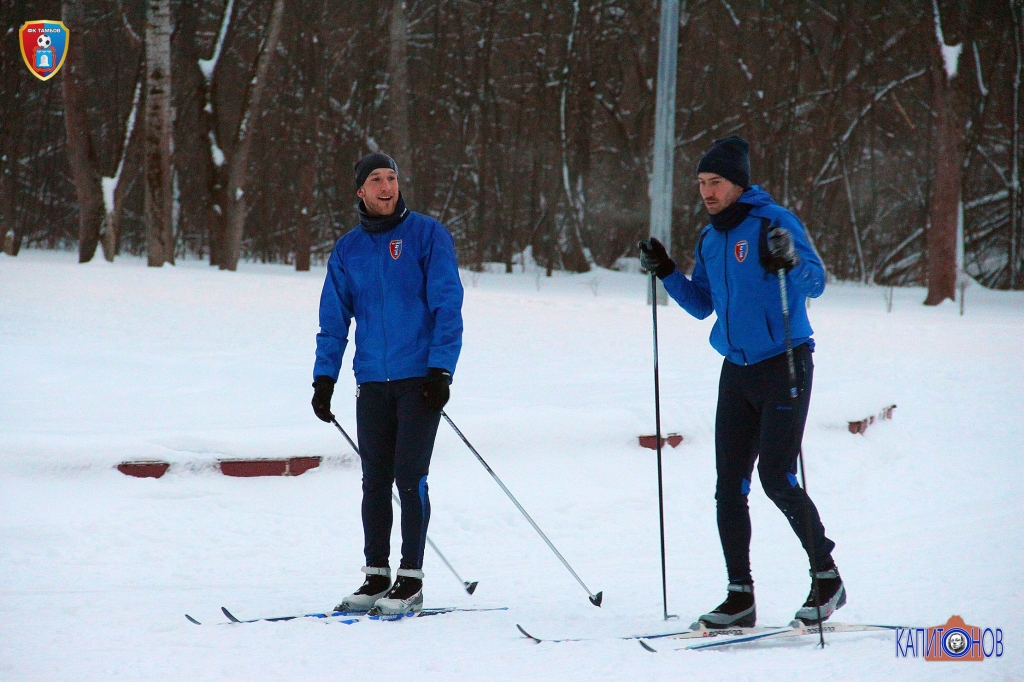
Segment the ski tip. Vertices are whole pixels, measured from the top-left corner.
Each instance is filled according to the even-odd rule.
[[[542,641],[526,631],[520,624],[516,624],[517,629],[526,637],[536,643],[540,643]]]
[[[465,588],[468,594],[473,595],[478,585],[478,581],[474,581],[472,582],[464,582]]]
[[[224,615],[233,623],[240,623],[241,621],[236,617],[228,610],[222,606],[221,609]]]
[[[637,640],[642,647],[648,652],[657,653],[657,650],[652,647],[646,643],[643,639]]]
[[[190,622],[196,625],[201,625],[201,622],[200,622],[188,614],[185,614],[186,619]]]
[[[603,600],[603,592],[599,591],[598,593],[589,597],[591,603],[600,608]]]

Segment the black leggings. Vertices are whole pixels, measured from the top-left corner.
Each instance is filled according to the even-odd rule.
[[[427,478],[433,446],[440,419],[440,412],[427,409],[422,393],[423,377],[387,382],[367,382],[360,385],[357,400],[357,427],[363,478],[362,519],[364,531],[364,553],[367,566],[385,567],[389,565],[390,539],[393,520],[392,485],[396,483],[401,502],[402,568],[421,569],[430,514]]]
[[[812,567],[821,570],[832,565],[831,552],[836,544],[827,538],[815,505],[800,485],[797,476],[797,460],[810,398],[813,370],[811,351],[806,343],[794,348],[798,393],[796,401],[791,400],[787,356],[782,354],[749,366],[740,366],[725,360],[721,373],[716,422],[717,520],[730,583],[752,583],[749,554],[751,528],[747,498],[755,460],[762,487],[767,495],[785,515],[808,555]]]

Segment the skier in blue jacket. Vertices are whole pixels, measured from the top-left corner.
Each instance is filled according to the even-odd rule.
[[[714,312],[718,315],[710,336],[711,345],[725,358],[721,372],[716,419],[717,521],[729,579],[726,601],[699,619],[707,628],[754,626],[756,613],[749,555],[751,528],[747,501],[755,460],[763,490],[787,518],[808,555],[812,577],[811,593],[795,616],[809,625],[828,618],[846,602],[846,591],[831,555],[835,545],[826,535],[815,505],[797,481],[797,463],[812,385],[814,342],[804,300],[820,296],[825,287],[825,271],[797,216],[776,203],[760,186],[750,184],[749,145],[736,134],[716,142],[698,163],[697,174],[701,195],[712,221],[700,232],[691,279],[680,272],[657,238],[640,243],[642,266],[661,279],[668,294],[692,316],[702,320]],[[778,276],[779,269],[786,271],[789,314],[798,394],[794,401],[791,394],[783,313]]]
[[[365,583],[336,606],[337,611],[356,611],[391,616],[422,610],[422,564],[430,511],[427,478],[435,436],[461,348],[463,287],[460,279],[452,235],[439,221],[407,209],[398,187],[398,169],[395,161],[383,153],[372,153],[355,163],[355,182],[360,223],[338,241],[328,263],[328,271],[321,295],[312,405],[318,419],[332,422],[331,399],[347,344],[350,323],[356,321],[353,367],[357,383],[356,402],[358,440],[363,478],[361,511],[364,531]],[[393,585],[389,565],[393,484],[397,484],[401,505],[402,559]]]

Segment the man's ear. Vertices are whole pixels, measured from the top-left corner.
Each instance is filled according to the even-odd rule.
[[[361,186],[357,191],[356,193],[359,198],[362,199],[364,198],[365,192],[364,194],[364,190]]]

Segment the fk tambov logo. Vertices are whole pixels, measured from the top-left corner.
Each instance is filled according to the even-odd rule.
[[[41,80],[46,81],[53,77],[61,68],[66,58],[69,41],[69,32],[66,26],[60,21],[39,20],[26,22],[19,30],[19,42],[23,59],[30,72]]]

